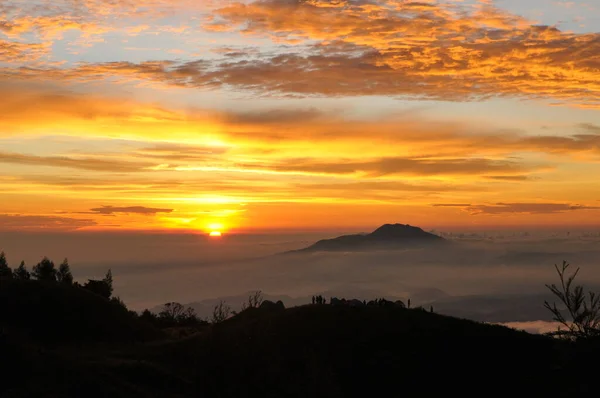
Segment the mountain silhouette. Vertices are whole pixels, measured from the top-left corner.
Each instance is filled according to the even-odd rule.
[[[428,245],[436,245],[448,243],[448,241],[441,237],[427,232],[418,227],[401,224],[385,224],[369,234],[364,234],[346,235],[331,239],[322,240],[306,248],[295,251],[296,252],[335,251],[361,251],[379,249],[403,249],[421,247]]]

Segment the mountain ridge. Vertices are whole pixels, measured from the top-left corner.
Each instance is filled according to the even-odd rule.
[[[434,234],[426,232],[421,228],[407,224],[384,224],[372,232],[367,234],[360,234],[344,235],[334,238],[321,240],[312,245],[305,248],[289,252],[287,253],[317,252],[315,251],[364,251],[376,249],[404,249],[434,244],[445,244],[449,243],[446,239]]]

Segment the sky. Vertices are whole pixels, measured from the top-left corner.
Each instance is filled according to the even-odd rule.
[[[254,0],[238,1],[220,0],[1,0],[0,13],[0,231],[186,231],[211,232],[304,231],[374,227],[391,221],[433,228],[543,226],[554,227],[597,226],[600,215],[600,9],[599,1],[503,0]]]

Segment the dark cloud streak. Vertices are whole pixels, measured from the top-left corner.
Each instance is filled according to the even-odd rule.
[[[0,230],[70,230],[74,230],[86,227],[90,227],[98,225],[95,221],[88,219],[73,218],[58,216],[34,215],[24,215],[0,214]]]
[[[172,213],[173,209],[150,208],[141,206],[120,207],[110,206],[101,206],[103,207],[90,209],[93,214],[109,215],[118,214],[129,214],[152,215],[156,215],[160,213]]]
[[[493,204],[479,204],[475,205],[467,204],[433,204],[434,207],[454,207],[461,208],[473,215],[498,215],[521,214],[552,214],[563,213],[572,211],[593,210],[600,210],[600,207],[565,203],[497,203]]]
[[[321,162],[317,160],[305,158],[297,159],[290,159],[284,162],[258,165],[239,165],[245,168],[255,168],[283,172],[300,172],[330,174],[347,175],[362,173],[372,177],[401,174],[430,176],[443,175],[484,175],[490,173],[510,173],[521,174],[528,170],[523,166],[514,162],[493,160],[481,158],[474,159],[466,158],[444,159],[411,158],[393,157],[386,157],[377,159],[362,161],[342,159]]]

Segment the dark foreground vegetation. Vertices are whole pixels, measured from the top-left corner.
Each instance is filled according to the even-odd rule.
[[[573,335],[542,336],[440,315],[427,310],[381,299],[366,303],[351,300],[315,298],[314,304],[287,309],[281,303],[263,302],[259,292],[249,298],[237,314],[224,303],[216,307],[212,319],[200,320],[188,309],[177,303],[167,303],[159,315],[146,311],[140,314],[127,310],[122,302],[74,283],[0,277],[0,358],[2,365],[0,397],[373,397],[430,396],[456,394],[464,396],[570,396],[597,391],[599,343],[594,333],[583,334],[587,329],[573,328]],[[569,287],[570,299],[574,299],[577,289]],[[595,327],[588,313],[586,327]]]

